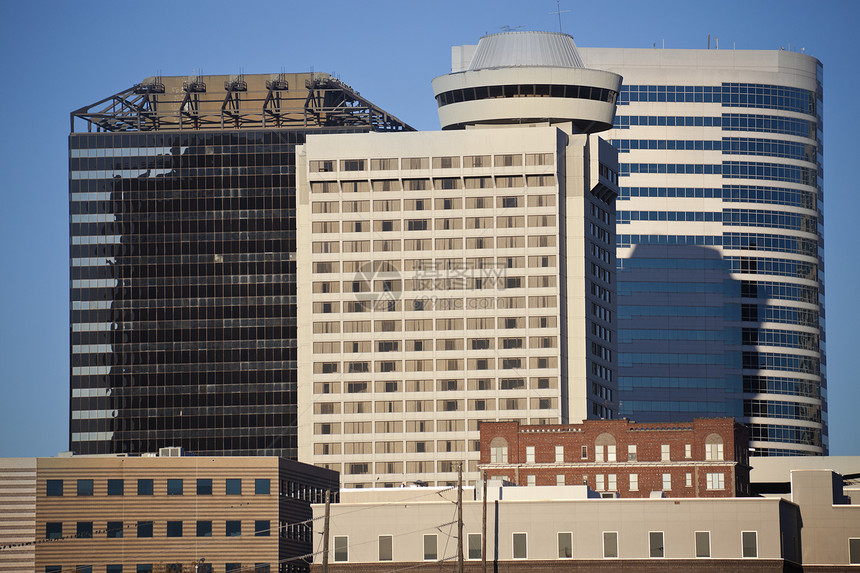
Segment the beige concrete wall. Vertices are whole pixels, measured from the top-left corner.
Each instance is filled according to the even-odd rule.
[[[36,458],[6,458],[0,460],[0,573],[15,573],[35,570],[36,509]]]

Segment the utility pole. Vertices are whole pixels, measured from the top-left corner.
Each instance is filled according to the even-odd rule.
[[[463,538],[463,506],[462,493],[463,489],[462,476],[462,461],[458,466],[458,487],[457,506],[458,548],[458,564],[457,569],[458,573],[464,573],[464,561]]]
[[[488,486],[487,479],[487,473],[485,469],[483,472],[483,497],[482,520],[482,572],[487,573],[487,560],[486,556],[487,540],[487,498],[488,494],[487,490]]]
[[[323,552],[322,573],[328,573],[329,549],[329,534],[330,512],[330,490],[326,490],[325,495],[325,509],[324,520],[323,543]]]

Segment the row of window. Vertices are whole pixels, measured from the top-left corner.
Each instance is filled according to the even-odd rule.
[[[150,538],[154,536],[155,522],[151,521],[140,521],[130,524],[119,521],[107,521],[105,529],[94,530],[94,521],[78,521],[75,525],[75,533],[66,538],[92,538],[96,535],[104,534],[105,538],[123,538],[126,529],[135,529],[137,538]],[[63,539],[63,522],[46,522],[45,529],[45,539],[52,540]],[[165,522],[164,531],[165,537],[183,537],[184,533],[183,520],[173,521],[169,520]],[[195,537],[213,537],[213,520],[196,520]],[[222,534],[226,537],[236,537],[242,534],[242,520],[226,520]],[[254,536],[269,536],[271,529],[270,520],[254,520]]]
[[[408,352],[433,351],[435,346],[436,351],[462,350],[466,348],[463,338],[453,339],[427,339],[405,340],[401,346],[401,340],[377,340],[375,344],[369,340],[357,342],[343,342],[338,341],[324,342],[313,342],[314,354],[339,353],[364,353],[373,351],[380,352],[397,352],[401,350]],[[498,338],[498,344],[496,338],[468,338],[468,345],[471,350],[519,349],[528,347],[533,348],[557,348],[557,338],[553,336],[534,336],[526,338],[522,337]],[[391,332],[400,330],[400,321],[377,321],[377,332]],[[380,328],[378,322],[392,322],[390,329]]]
[[[616,115],[613,127],[619,129],[628,129],[632,126],[711,127],[721,127],[726,131],[747,131],[784,134],[811,138],[815,137],[816,125],[814,121],[779,116],[738,114],[722,114],[722,116],[711,117],[695,116],[634,116]]]
[[[540,463],[565,463],[565,445],[556,445],[554,449],[554,456],[537,462],[535,446],[525,446],[525,463],[529,464]],[[705,461],[722,461],[724,457],[724,451],[722,439],[716,434],[711,434],[706,438],[705,449]],[[615,444],[596,443],[594,447],[594,463],[614,463],[618,461],[617,448]],[[490,445],[490,457],[491,463],[508,463],[508,444],[503,438],[494,438]],[[646,461],[639,458],[637,444],[627,444],[627,462]],[[660,461],[673,461],[671,444],[660,444]],[[683,459],[692,459],[692,444],[684,444],[684,454]],[[589,458],[587,445],[581,445],[580,450],[580,458],[585,461]],[[611,435],[602,434],[598,437],[598,441],[615,440]],[[611,400],[611,393],[604,398]]]
[[[354,394],[374,391],[378,393],[389,393],[405,391],[410,394],[418,392],[430,392],[437,391],[442,392],[461,391],[468,387],[469,392],[480,391],[511,390],[523,389],[527,387],[531,389],[549,389],[558,387],[558,377],[533,377],[529,379],[523,378],[503,378],[497,379],[493,378],[446,379],[435,380],[380,380],[375,382],[375,389],[372,383],[364,381],[347,382],[333,381],[314,383],[314,394],[340,394],[342,389],[344,393]],[[406,400],[406,411],[420,411],[423,406],[427,405],[425,401],[419,400],[415,401]],[[336,413],[334,412],[318,412],[322,413]]]
[[[529,97],[546,97],[591,100],[615,104],[619,92],[605,88],[586,86],[558,84],[509,84],[472,87],[457,89],[442,93],[436,96],[438,107],[469,101],[477,101],[489,99]]]
[[[618,211],[617,216],[618,225],[639,221],[669,221],[692,222],[721,222],[728,226],[744,226],[786,229],[810,233],[816,233],[818,228],[818,221],[816,216],[778,211],[748,210],[739,209],[725,209],[717,212],[703,211]]]
[[[95,489],[95,481],[91,479],[76,479],[76,496],[93,496]],[[107,479],[106,492],[108,496],[120,496],[125,495],[125,479]],[[64,496],[64,479],[47,479],[46,484],[46,496]],[[242,478],[226,478],[224,482],[224,495],[242,495]],[[171,478],[166,480],[166,488],[164,492],[168,495],[184,495],[184,480],[180,478]],[[155,495],[155,479],[141,478],[136,480],[137,484],[137,495]],[[213,478],[197,478],[196,483],[196,495],[213,495]],[[270,495],[270,478],[254,478],[254,495]]]
[[[385,170],[406,170],[427,169],[431,167],[435,169],[461,168],[461,156],[442,156],[438,157],[381,158],[366,159],[314,160],[309,162],[309,169],[311,173],[326,172],[335,172],[339,169],[343,172],[365,171],[369,167],[372,171]],[[462,156],[462,167],[468,168],[521,166],[523,165],[523,154],[476,155],[470,155]],[[548,166],[554,164],[554,153],[526,153],[525,158],[525,166]]]
[[[169,563],[167,564],[137,564],[133,567],[124,568],[122,564],[109,564],[104,566],[104,573],[162,573],[183,573],[183,563]],[[239,563],[225,563],[224,573],[270,573],[272,567],[267,563],[244,564]],[[58,565],[46,565],[44,573],[101,573],[101,569],[96,569],[91,565],[77,565],[72,569]],[[211,563],[195,563],[192,570],[186,565],[184,572],[189,573],[216,573],[216,570]]]
[[[440,554],[437,534],[424,534],[422,542],[422,557],[424,561],[436,561],[448,557]],[[742,558],[758,558],[758,540],[756,531],[741,531],[740,552]],[[650,531],[648,535],[649,558],[663,558],[667,556],[664,531]],[[481,533],[466,533],[465,557],[470,560],[480,560],[483,555],[483,541]],[[528,534],[524,532],[514,532],[511,539],[512,559],[529,559]],[[557,532],[557,559],[574,559],[573,532]],[[694,536],[695,557],[700,558],[711,558],[710,531],[695,531]],[[604,531],[602,535],[603,558],[619,558],[619,533]],[[378,540],[378,558],[379,562],[394,561],[394,535],[379,535]],[[349,536],[333,536],[333,562],[349,562]],[[856,556],[860,560],[860,540],[850,540],[857,541]],[[855,556],[852,544],[852,560]]]
[[[816,209],[817,202],[815,193],[807,191],[774,187],[750,185],[724,185],[719,188],[685,187],[621,187],[620,200],[627,200],[634,197],[706,198],[714,198],[721,199],[726,202],[743,202],[786,205],[804,208],[812,210]]]
[[[785,110],[813,115],[816,113],[816,96],[815,92],[798,88],[776,85],[741,83],[724,83],[719,86],[630,85],[623,85],[618,100],[618,106],[627,105],[632,102],[672,102],[695,103],[718,103],[728,107],[746,107]]]
[[[627,153],[633,150],[721,151],[725,154],[735,155],[736,154],[786,158],[803,161],[815,162],[817,158],[817,145],[789,141],[745,138],[724,138],[720,140],[678,140],[656,139],[614,139],[610,142],[622,153]]]
[[[689,164],[621,163],[619,174],[624,177],[633,174],[698,174],[721,175],[727,178],[756,179],[772,181],[782,181],[811,186],[815,186],[817,182],[817,170],[810,168],[793,165],[745,162],[733,162],[729,161],[721,164]]]
[[[355,180],[325,181],[312,181],[310,185],[311,193],[320,194],[383,192],[418,191],[428,191],[432,190],[441,191],[465,189],[469,190],[482,189],[508,189],[528,187],[550,187],[555,185],[556,179],[554,175],[548,174],[539,175],[505,175],[470,177],[391,179]],[[79,172],[85,174],[90,172]]]

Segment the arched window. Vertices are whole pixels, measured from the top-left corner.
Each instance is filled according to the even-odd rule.
[[[705,444],[705,460],[720,461],[724,460],[724,445],[721,436],[715,433],[711,433],[706,437]]]
[[[508,463],[508,445],[506,440],[501,437],[494,437],[490,443],[490,463]]]
[[[595,441],[595,462],[616,462],[616,441],[613,435],[606,433],[601,433]]]

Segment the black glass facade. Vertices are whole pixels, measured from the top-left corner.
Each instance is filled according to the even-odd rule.
[[[296,456],[295,145],[304,143],[306,134],[368,131],[369,127],[345,128],[227,130],[172,132],[73,133],[70,137],[71,389],[70,449],[78,454],[154,452],[160,447],[179,446],[198,454]]]

